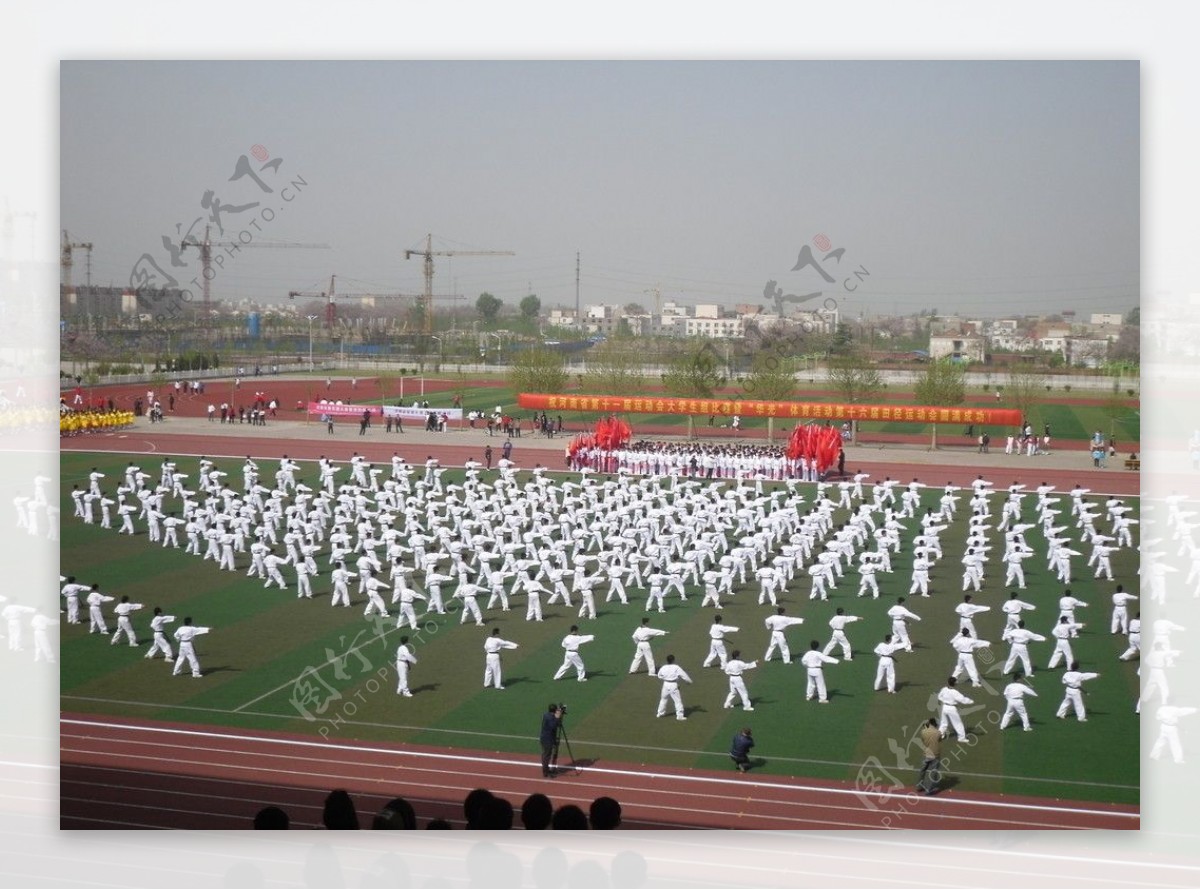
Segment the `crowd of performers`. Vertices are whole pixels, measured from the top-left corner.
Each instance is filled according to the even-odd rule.
[[[577,471],[586,468],[605,473],[625,472],[641,476],[671,475],[718,479],[731,478],[818,481],[833,469],[844,475],[844,453],[840,434],[835,428],[812,424],[796,426],[785,445],[723,444],[694,442],[630,441],[630,426],[618,418],[607,418],[598,422],[595,432],[575,437],[566,448],[567,467]]]

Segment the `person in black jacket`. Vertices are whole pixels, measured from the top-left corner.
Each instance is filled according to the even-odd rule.
[[[754,746],[751,729],[747,727],[742,729],[732,740],[730,756],[739,772],[747,773],[750,767],[749,752]]]
[[[558,732],[563,714],[561,706],[552,702],[543,716],[539,739],[541,746],[541,762],[543,777],[552,777],[550,762],[556,745]]]

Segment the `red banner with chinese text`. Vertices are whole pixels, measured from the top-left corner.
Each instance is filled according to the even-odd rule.
[[[517,396],[520,408],[542,411],[569,411],[731,416],[844,421],[849,420],[899,422],[968,424],[1018,427],[1023,419],[1020,410],[977,407],[944,407],[900,405],[865,405],[842,403],[774,401],[759,401],[739,399],[697,399],[584,395],[558,395],[521,393]]]

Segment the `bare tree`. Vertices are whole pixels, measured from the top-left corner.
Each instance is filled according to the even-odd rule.
[[[711,341],[700,339],[691,344],[691,349],[675,357],[668,366],[662,378],[665,389],[673,397],[693,399],[712,398],[716,390],[725,384],[725,378],[720,371],[722,360]],[[689,439],[693,437],[694,431],[693,417],[689,414],[687,418]]]
[[[608,339],[587,352],[587,371],[583,376],[582,385],[586,391],[609,395],[623,395],[635,390],[642,382],[642,350],[644,346],[636,340],[627,338]]]
[[[556,394],[565,391],[569,377],[562,353],[555,350],[536,348],[522,350],[515,356],[508,375],[510,384],[517,392],[544,393]]]
[[[756,400],[773,401],[783,401],[792,399],[796,391],[796,380],[794,374],[794,360],[780,349],[768,349],[754,353],[749,374],[743,380],[743,390],[748,398]],[[768,417],[768,443],[773,442],[773,417]]]
[[[876,398],[884,388],[884,382],[878,371],[873,365],[865,352],[859,349],[844,355],[831,357],[828,362],[828,379],[845,403],[860,404],[868,402]],[[856,441],[858,424],[856,420],[851,422],[852,440]]]
[[[1019,411],[1024,419],[1034,424],[1033,414],[1045,395],[1045,375],[1037,368],[1028,364],[1018,363],[1010,366],[1006,379],[1003,393],[1005,404]]]
[[[928,363],[924,374],[918,380],[915,387],[915,396],[920,405],[934,407],[951,407],[962,404],[966,394],[966,365],[946,358]],[[937,424],[933,422],[931,448],[937,450]]]

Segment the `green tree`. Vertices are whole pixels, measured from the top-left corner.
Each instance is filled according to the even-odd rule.
[[[609,339],[587,351],[587,370],[583,377],[582,384],[586,392],[610,395],[622,395],[636,391],[642,382],[642,361],[638,343],[626,339]]]
[[[508,374],[509,383],[516,392],[545,393],[557,394],[565,391],[569,378],[563,354],[556,350],[541,348],[531,348],[522,350],[515,355]]]
[[[743,380],[743,389],[748,399],[767,401],[784,401],[792,399],[796,392],[796,380],[794,375],[792,359],[781,349],[772,349],[757,352],[753,355],[749,372]],[[773,442],[773,417],[768,417],[768,443]]]
[[[861,350],[853,350],[845,355],[832,357],[827,363],[828,381],[839,394],[844,402],[855,404],[867,403],[877,398],[884,388],[884,382],[878,371],[871,363],[865,352]],[[858,423],[854,420],[851,425],[852,440],[856,441]]]
[[[476,302],[476,311],[484,322],[489,324],[494,323],[503,304],[502,300],[499,299],[487,292],[482,292]]]
[[[712,398],[716,390],[725,384],[725,377],[721,374],[722,360],[711,340],[705,339],[699,339],[693,343],[694,348],[678,355],[671,361],[662,377],[664,388],[672,397],[693,399]],[[693,416],[688,415],[688,437],[692,438],[694,434]]]
[[[966,393],[966,366],[947,357],[929,363],[924,373],[917,381],[915,388],[915,395],[919,405],[935,407],[953,407],[959,405],[964,401]],[[937,423],[932,424],[932,449],[937,449]]]
[[[524,320],[533,321],[537,319],[540,313],[541,307],[540,299],[536,295],[530,294],[522,299],[519,304],[519,308],[521,316]]]

